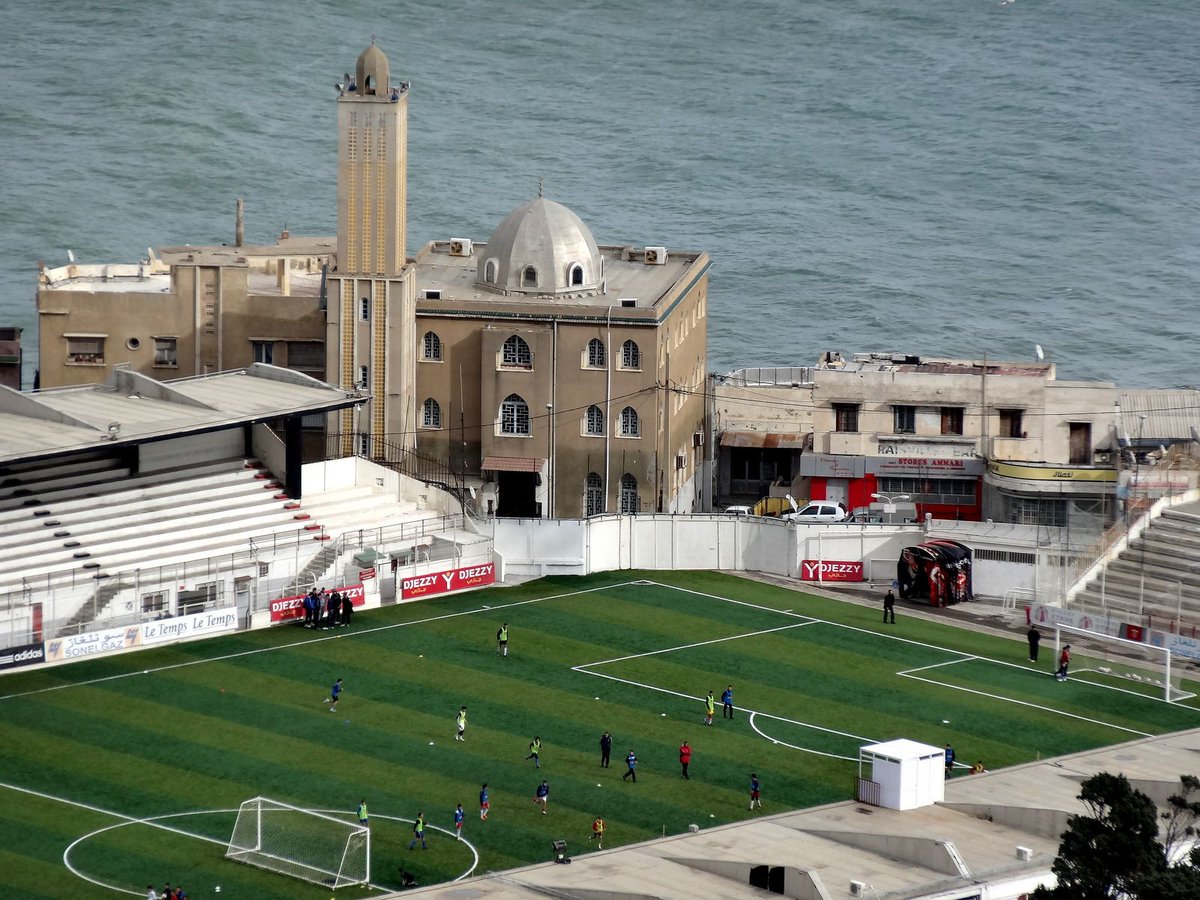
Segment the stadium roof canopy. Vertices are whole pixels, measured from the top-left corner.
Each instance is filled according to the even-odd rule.
[[[320,414],[362,403],[367,398],[358,392],[347,392],[293,370],[256,363],[248,368],[163,382],[127,369],[114,369],[106,383],[26,393],[0,387],[0,463],[57,456],[127,444],[136,444],[280,419],[288,416]]]

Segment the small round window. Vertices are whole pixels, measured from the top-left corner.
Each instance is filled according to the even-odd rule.
[[[140,341],[137,337],[132,337],[126,340],[126,346],[129,350],[134,351],[138,350],[140,346]]]

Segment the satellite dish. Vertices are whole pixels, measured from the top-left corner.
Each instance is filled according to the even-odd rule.
[[[1038,360],[1040,361],[1044,360],[1044,354],[1042,346],[1039,344],[1035,344],[1035,352]]]

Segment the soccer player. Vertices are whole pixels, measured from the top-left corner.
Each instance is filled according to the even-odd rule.
[[[368,807],[364,798],[357,807],[357,816],[360,826],[369,827]]]
[[[946,743],[944,753],[945,777],[948,778],[951,776],[956,757],[956,754],[951,745]]]
[[[731,721],[734,717],[733,694],[733,687],[731,683],[723,693],[721,700],[723,705],[723,718],[729,718]]]
[[[715,703],[713,691],[710,688],[705,699],[705,715],[704,724],[710,726],[712,725],[715,709]]]
[[[454,812],[454,823],[456,838],[458,840],[462,840],[463,827],[465,814],[462,804],[458,803]]]
[[[689,780],[689,775],[688,770],[692,751],[686,739],[681,745],[679,749],[679,759],[682,769],[682,777]]]
[[[757,808],[761,809],[761,785],[756,773],[751,773],[750,790],[750,801],[749,810]]]
[[[1059,667],[1055,674],[1056,680],[1061,681],[1066,681],[1067,679],[1070,660],[1070,644],[1065,644],[1062,649],[1059,656]]]
[[[535,763],[535,767],[540,768],[540,754],[541,742],[540,737],[535,736],[529,745],[530,753],[525,759],[526,760],[532,759]]]
[[[337,678],[331,688],[331,696],[323,702],[330,705],[329,712],[336,712],[336,706],[342,691],[342,678]]]
[[[610,756],[612,744],[612,735],[606,730],[600,738],[601,761],[600,765],[605,768],[609,767]]]
[[[888,624],[890,618],[890,624],[895,624],[895,595],[890,588],[883,597],[883,623]]]
[[[497,632],[497,649],[495,654],[506,657],[507,653],[509,636],[509,627],[507,623],[503,623]]]
[[[487,821],[490,807],[489,799],[488,784],[483,783],[479,796],[480,810],[480,817],[481,821]]]
[[[623,780],[632,777],[632,781],[636,784],[636,773],[637,759],[634,751],[630,748],[625,761],[627,766],[627,770],[622,777]]]
[[[1031,626],[1027,634],[1029,650],[1029,661],[1034,662],[1038,662],[1039,648],[1041,636],[1035,624]]]
[[[456,723],[457,731],[455,737],[455,741],[465,741],[465,730],[467,722],[467,708],[464,704],[460,709],[456,717]]]
[[[146,900],[158,900],[159,894],[153,886],[153,884],[148,884],[147,887]]]
[[[541,811],[543,815],[547,814],[548,795],[550,791],[547,780],[543,780],[536,790],[536,793],[533,799],[534,806],[540,804],[542,808]]]
[[[425,837],[425,820],[422,810],[414,821],[413,830],[414,837],[407,848],[412,851],[419,840],[423,850],[427,848]]]
[[[597,849],[603,850],[602,845],[605,828],[605,820],[601,817],[597,815],[592,824],[592,833],[589,840],[595,840],[597,843]]]

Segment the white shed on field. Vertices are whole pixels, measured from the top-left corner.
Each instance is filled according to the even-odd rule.
[[[943,749],[906,739],[897,739],[860,748],[857,800],[900,811],[931,805],[944,800],[945,776],[945,754]]]

